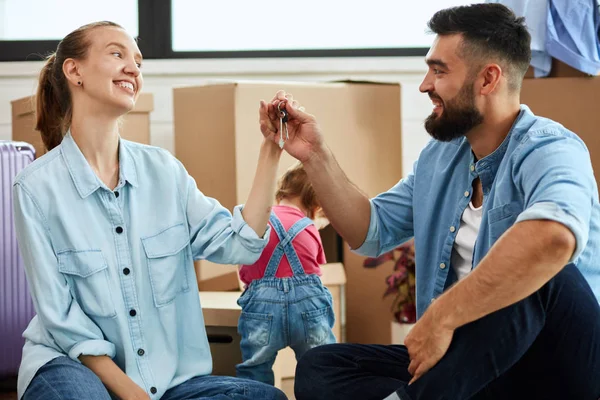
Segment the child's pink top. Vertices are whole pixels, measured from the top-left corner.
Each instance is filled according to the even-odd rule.
[[[321,238],[315,225],[311,225],[302,231],[293,239],[292,244],[297,254],[306,274],[314,274],[321,275],[320,265],[325,264],[326,260],[322,245]],[[240,269],[240,278],[247,285],[252,281],[263,277],[269,261],[279,240],[275,230],[271,228],[269,241],[257,262],[252,265],[242,265]],[[286,231],[296,222],[306,216],[298,209],[293,207],[281,205],[276,205],[272,209],[283,225]],[[293,276],[293,272],[286,256],[284,254],[275,276],[280,278]]]

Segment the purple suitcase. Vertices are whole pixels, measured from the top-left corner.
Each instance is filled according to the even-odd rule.
[[[12,184],[17,173],[32,162],[35,157],[35,151],[32,145],[22,142],[0,141],[0,192],[1,196],[0,211],[0,377],[7,377],[16,376],[19,368],[24,341],[22,334],[35,313],[25,275],[23,263],[19,253],[14,227],[12,192]]]

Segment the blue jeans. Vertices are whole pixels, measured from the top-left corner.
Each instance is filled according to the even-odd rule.
[[[237,365],[237,376],[270,384],[275,383],[272,368],[278,351],[290,346],[298,359],[308,350],[318,346],[337,342],[332,331],[334,323],[334,315],[332,307],[332,298],[328,289],[323,286],[317,275],[298,275],[288,278],[265,278],[253,281],[237,302],[242,308],[238,328],[241,338],[242,363]]]
[[[91,370],[67,357],[59,357],[45,364],[38,372],[28,387],[22,400],[111,400],[109,393],[98,377]],[[168,390],[160,400],[232,400],[254,400],[258,399],[277,400],[286,400],[285,394],[274,387],[260,383],[232,377],[216,376],[198,376]]]
[[[324,346],[307,352],[296,368],[295,392],[297,400],[352,399],[381,400],[396,392],[390,398],[405,400],[459,400],[474,399],[478,400],[523,399],[549,400],[558,399],[596,400],[600,398],[600,307],[587,282],[575,266],[568,265],[537,292],[525,299],[456,330],[451,346],[440,362],[413,384],[408,386],[411,377],[407,370],[410,360],[405,346],[342,344]]]

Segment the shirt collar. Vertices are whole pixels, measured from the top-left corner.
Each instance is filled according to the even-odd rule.
[[[80,196],[84,198],[88,196],[104,185],[96,175],[80,150],[69,131],[65,136],[61,144],[61,152],[64,159],[73,182]],[[119,187],[123,182],[127,182],[136,188],[138,184],[137,173],[134,161],[129,151],[127,142],[119,138]]]
[[[517,132],[521,133],[523,129],[527,130],[530,126],[530,122],[534,117],[534,115],[526,105],[521,105],[519,113],[507,135],[501,144],[489,155],[477,161],[472,151],[470,153],[470,164],[475,166],[475,170],[481,181],[484,192],[485,193],[490,189],[498,169],[505,155],[512,137],[514,137]],[[464,141],[468,143],[465,137]]]

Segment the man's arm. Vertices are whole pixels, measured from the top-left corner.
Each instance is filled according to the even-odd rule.
[[[569,261],[576,247],[575,237],[568,228],[557,222],[546,220],[528,220],[514,225],[500,238],[476,268],[468,276],[446,292],[433,303],[428,311],[433,314],[433,319],[439,321],[440,325],[452,330],[522,300],[537,291],[561,270]]]
[[[290,139],[285,142],[284,149],[291,155],[303,163],[321,205],[327,217],[336,231],[360,254],[372,256],[390,249],[413,236],[412,194],[414,175],[410,176],[388,191],[379,195],[372,201],[348,179],[325,142],[324,137],[314,116],[305,112],[297,101],[283,91],[278,91],[268,107],[277,108],[281,102],[285,102],[285,108],[289,116],[287,125]],[[270,124],[274,132],[279,118],[272,113]],[[387,248],[382,247],[382,243],[386,244]]]
[[[545,220],[530,220],[515,224],[500,238],[476,268],[466,277],[433,302],[405,339],[411,360],[408,370],[413,377],[410,383],[414,382],[434,366],[444,356],[450,345],[455,330],[460,327],[519,301],[537,291],[568,263],[576,247],[575,237],[568,228],[557,222]]]
[[[321,150],[316,153],[303,165],[308,175],[322,207],[333,228],[347,241],[352,248],[358,248],[364,242],[368,232],[371,215],[371,209],[368,197],[349,180],[328,147],[324,146]]]

